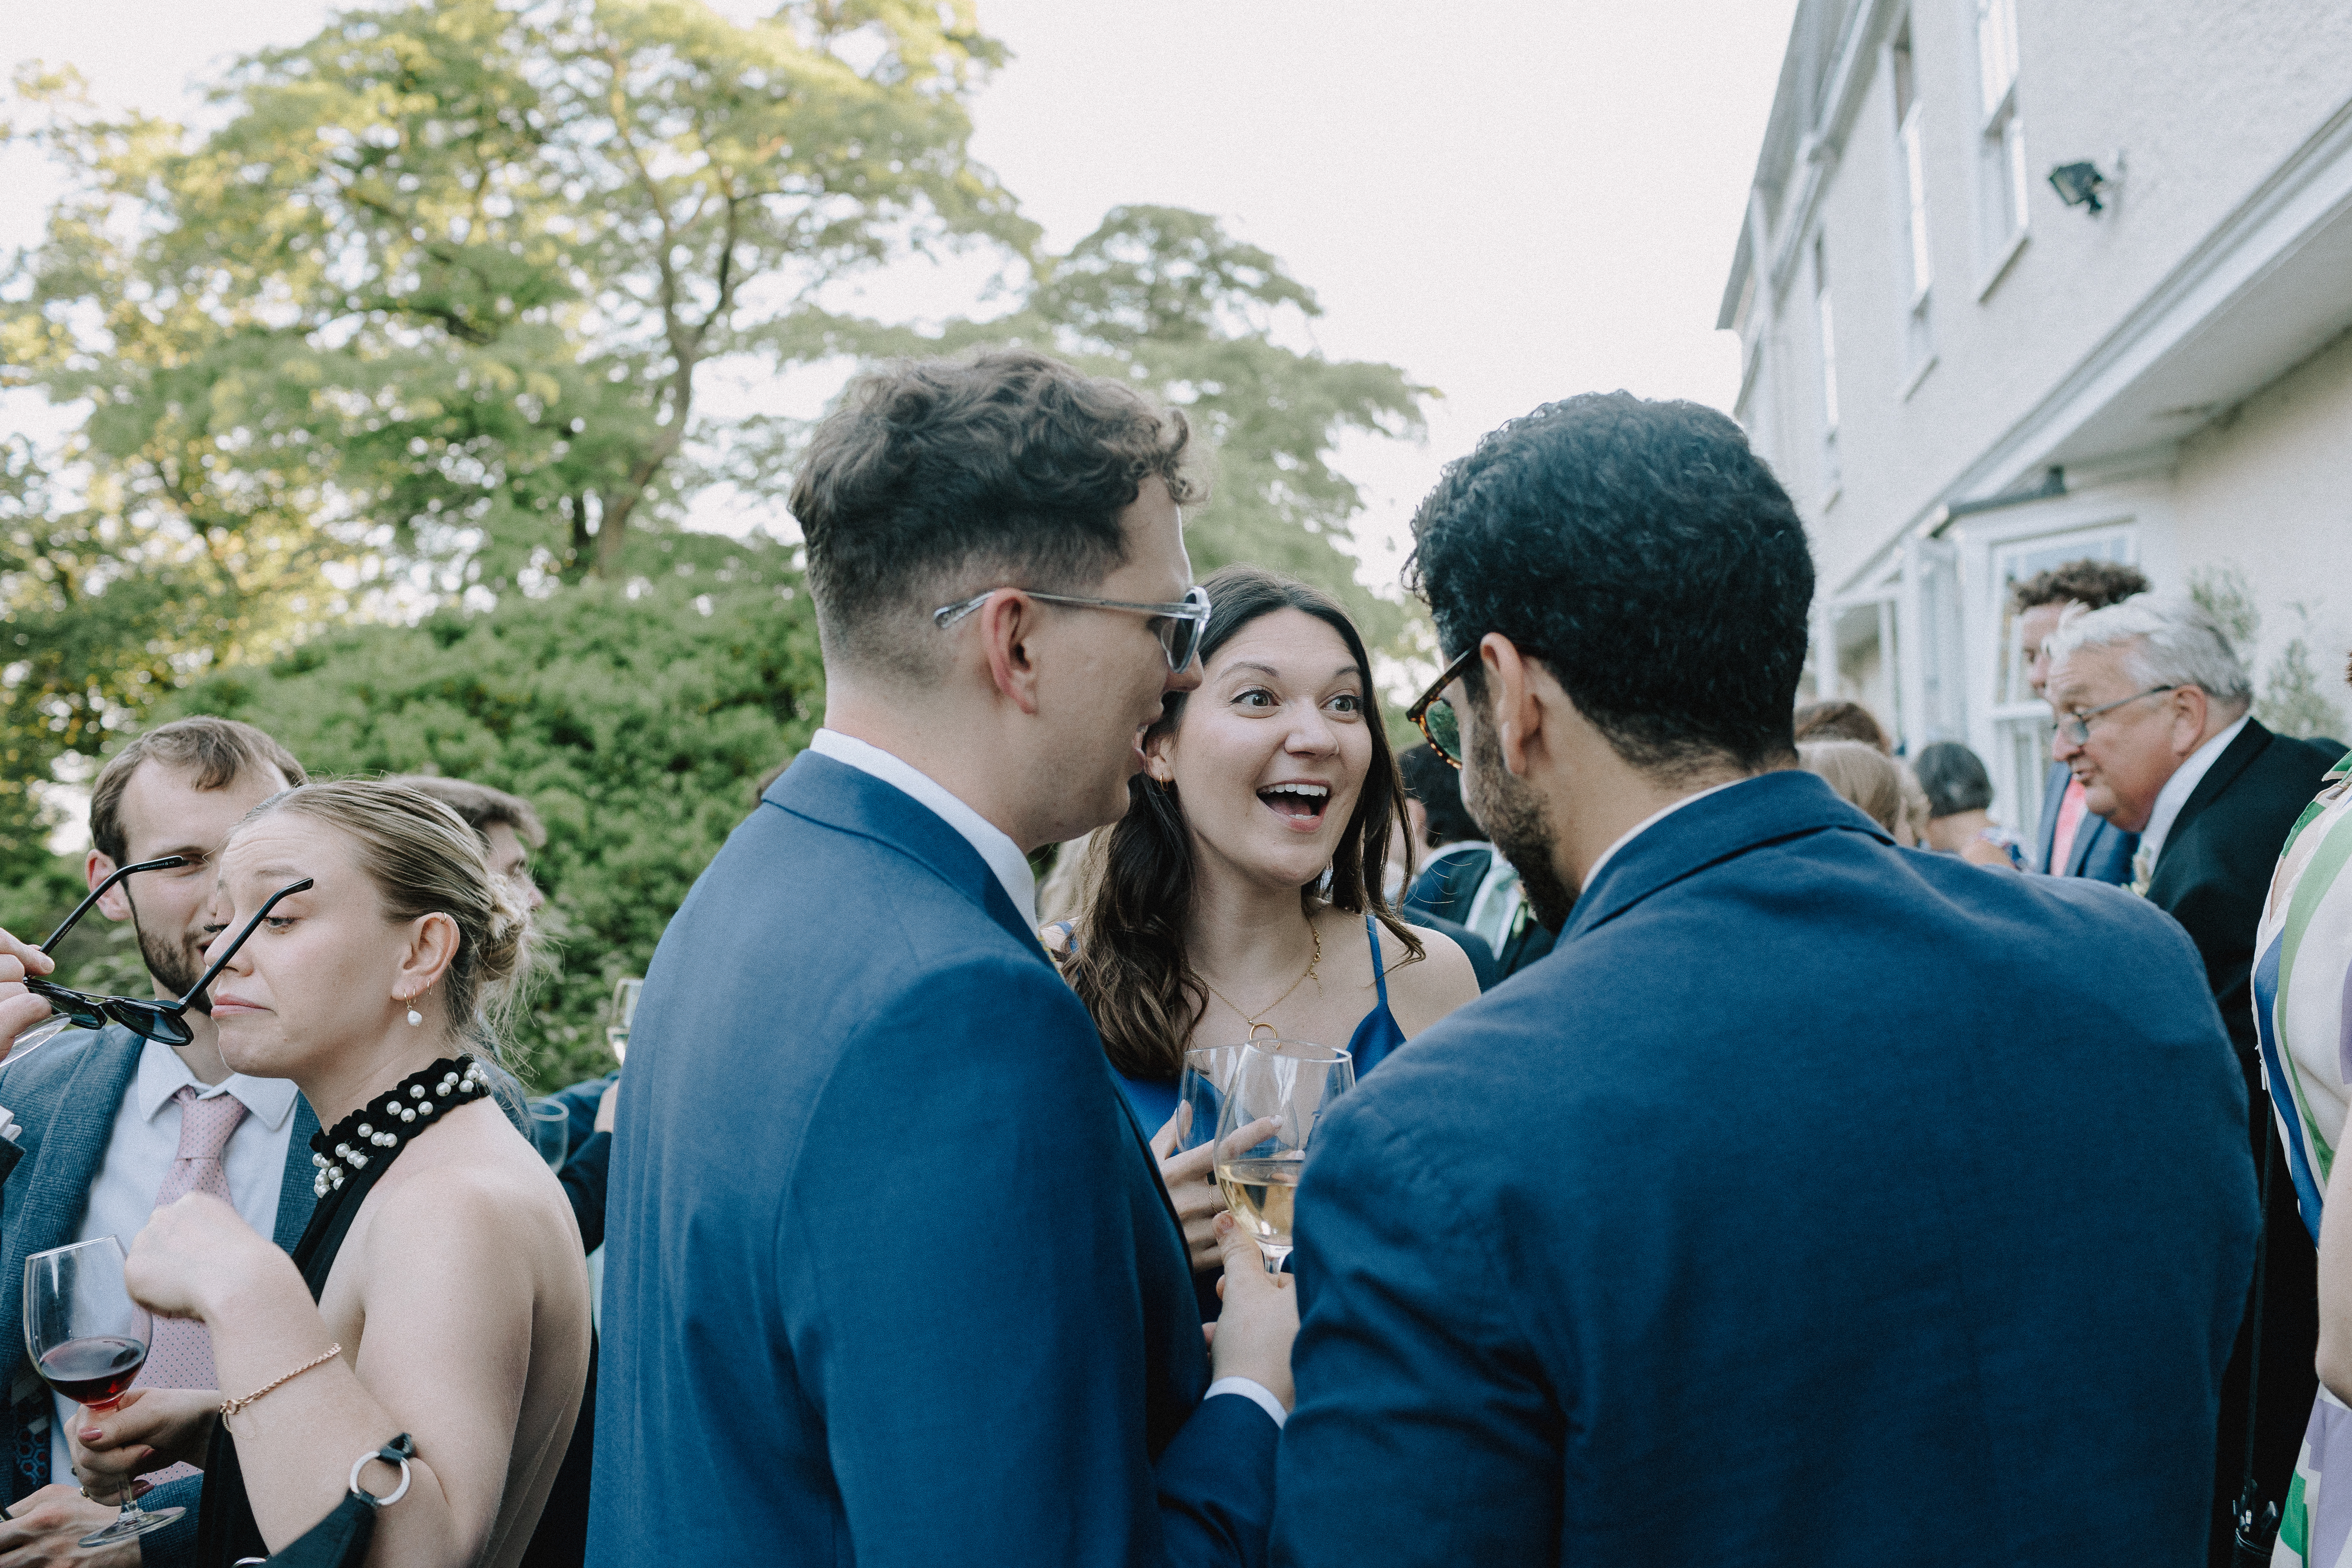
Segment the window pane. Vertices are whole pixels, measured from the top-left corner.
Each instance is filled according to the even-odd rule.
[[[1982,113],[1989,118],[2000,106],[2018,75],[2018,53],[2013,0],[1977,0],[1977,19]]]
[[[1901,141],[1908,193],[1908,227],[1911,264],[1911,276],[1914,297],[1926,292],[1932,280],[1932,265],[1928,245],[1920,110],[1916,103],[1902,127]]]
[[[1826,428],[1833,435],[1839,425],[1839,409],[1834,331],[1831,296],[1827,289],[1822,289],[1817,299],[1822,354],[1824,415]]]

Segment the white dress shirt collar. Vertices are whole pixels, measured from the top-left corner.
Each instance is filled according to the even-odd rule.
[[[2251,718],[2250,712],[2215,734],[2181,763],[2159,791],[2147,823],[2141,832],[2138,854],[2134,858],[2144,856],[2147,866],[2152,867],[2160,857],[2169,834],[2186,803],[2223,751],[2237,738]]]
[[[1611,845],[1586,872],[1583,881],[1584,889],[1591,887],[1601,870],[1613,857],[1637,837],[1673,814],[1702,799],[1750,782],[1762,775],[1752,775],[1747,778],[1737,779],[1694,793],[1669,804],[1637,824]]]
[[[812,738],[808,750],[863,772],[901,791],[934,813],[971,844],[992,871],[1025,923],[1035,926],[1035,879],[1026,857],[1007,835],[935,781],[896,756],[870,743],[823,727]]]
[[[171,1047],[145,1039],[131,1097],[142,1119],[151,1123],[181,1087],[194,1085],[201,1100],[226,1094],[236,1098],[260,1124],[274,1131],[285,1121],[299,1092],[293,1081],[281,1079],[260,1079],[235,1073],[218,1086],[205,1086]]]

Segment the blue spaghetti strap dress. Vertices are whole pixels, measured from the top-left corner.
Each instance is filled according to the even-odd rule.
[[[1368,913],[1365,919],[1376,981],[1377,999],[1375,1006],[1361,1019],[1347,1043],[1359,1081],[1407,1038],[1391,1012],[1375,918]],[[1148,1131],[1156,1131],[1174,1114],[1179,1096],[1179,1080],[1141,1078],[1118,1074],[1121,1088]]]

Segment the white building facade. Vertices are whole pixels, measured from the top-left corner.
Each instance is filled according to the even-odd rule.
[[[1744,375],[1736,414],[1789,489],[1811,531],[1820,580],[1807,695],[1860,700],[1899,732],[1908,752],[1939,739],[1968,742],[1989,763],[2000,819],[2032,829],[2048,760],[2049,716],[2023,683],[2009,589],[2020,578],[2088,554],[2137,563],[2161,591],[2198,591],[2233,621],[2268,722],[2346,738],[2352,699],[2342,679],[2352,642],[2352,4],[2321,0],[1801,0],[1717,325],[1740,334]],[[2053,170],[2091,164],[2097,209],[2063,202]]]

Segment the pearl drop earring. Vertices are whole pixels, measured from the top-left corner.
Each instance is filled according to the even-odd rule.
[[[412,1003],[406,1013],[406,1022],[412,1026],[421,1026],[423,1020],[422,1015],[413,1004],[414,998],[409,998]]]

